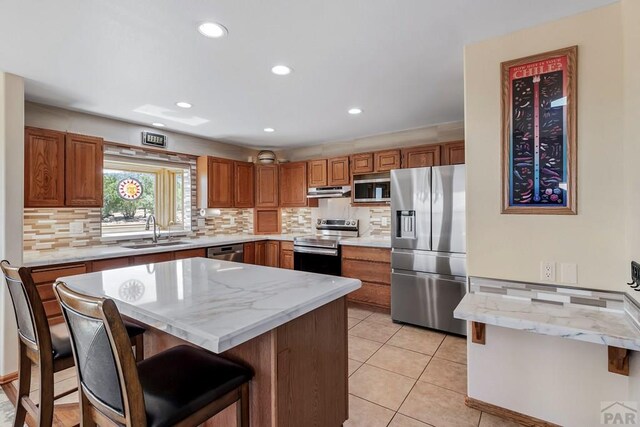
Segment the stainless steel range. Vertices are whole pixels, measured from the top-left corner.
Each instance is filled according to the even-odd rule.
[[[350,237],[359,237],[358,229],[359,221],[352,219],[318,219],[316,223],[316,234],[308,236],[298,237],[294,238],[294,266],[295,270],[305,271],[339,276],[341,273],[341,258],[339,242],[341,238]]]

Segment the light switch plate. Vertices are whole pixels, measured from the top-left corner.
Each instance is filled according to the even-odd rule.
[[[381,226],[386,227],[388,225],[388,221],[387,217],[382,217],[381,220]]]
[[[577,284],[577,264],[573,263],[560,263],[560,275],[562,283],[571,284]]]
[[[204,228],[205,226],[205,219],[203,218],[197,218],[197,224],[198,228]]]
[[[79,235],[79,234],[83,234],[84,230],[84,223],[80,221],[73,221],[75,222],[71,222],[69,226],[69,230],[70,234]]]
[[[235,222],[235,218],[236,217],[232,216],[230,218],[230,225],[235,225],[236,221]]]
[[[305,223],[304,218],[302,215],[299,215],[298,218],[298,222],[299,224],[303,224]]]

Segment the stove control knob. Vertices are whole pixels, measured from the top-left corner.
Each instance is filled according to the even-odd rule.
[[[321,223],[322,224],[326,224],[326,220],[322,220]]]

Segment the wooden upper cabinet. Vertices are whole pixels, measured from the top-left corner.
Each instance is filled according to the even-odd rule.
[[[208,161],[208,207],[213,208],[220,208],[233,207],[233,195],[234,191],[233,187],[234,163],[232,160],[214,157],[210,157]]]
[[[103,138],[72,134],[66,134],[65,187],[65,206],[99,207],[103,206]]]
[[[343,157],[340,157],[328,159],[328,176],[327,181],[329,186],[345,186],[350,184],[350,176],[349,159],[348,155]]]
[[[65,160],[65,134],[61,132],[31,128],[26,128],[25,133],[25,149],[24,156],[25,160],[24,177],[24,201],[25,207],[62,207],[65,203]]]
[[[256,165],[255,168],[256,184],[255,188],[256,194],[255,203],[255,207],[278,207],[279,200],[278,171],[278,165],[269,164],[271,165]]]
[[[351,174],[363,174],[370,173],[374,171],[374,158],[373,153],[359,153],[351,156]]]
[[[293,163],[287,163],[279,165],[280,171],[280,206],[285,207],[307,207],[307,162],[295,162]]]
[[[402,168],[409,168],[426,167],[437,166],[441,164],[441,146],[436,144],[430,145],[406,148],[402,150]]]
[[[316,187],[327,186],[328,179],[327,178],[327,159],[320,159],[318,160],[312,160],[308,162],[308,187]]]
[[[254,189],[255,185],[254,168],[254,164],[252,163],[235,161],[234,164],[234,206],[241,208],[250,208],[254,206]]]
[[[442,145],[442,153],[441,164],[446,165],[465,164],[465,145],[464,141],[456,141],[448,143]]]
[[[389,171],[393,169],[399,169],[401,166],[401,155],[400,150],[390,150],[375,152],[374,157],[375,171],[380,172]]]

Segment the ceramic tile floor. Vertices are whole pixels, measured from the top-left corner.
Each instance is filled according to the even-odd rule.
[[[443,427],[510,427],[518,424],[469,408],[464,403],[466,392],[466,339],[412,326],[393,323],[389,315],[351,306],[348,311],[349,321],[349,367],[350,417],[344,427],[424,427],[428,426]]]
[[[349,307],[349,364],[350,418],[344,427],[423,427],[428,426],[445,427],[449,426],[500,427],[518,426],[512,422],[466,407],[464,403],[466,392],[466,339],[411,326],[392,323],[390,315],[359,308]],[[0,427],[12,425],[13,407],[2,391],[0,391]],[[73,387],[75,383],[74,370],[70,369],[56,374],[56,392]],[[63,403],[77,402],[77,392],[65,397]],[[32,399],[36,397],[38,379],[33,379]]]

